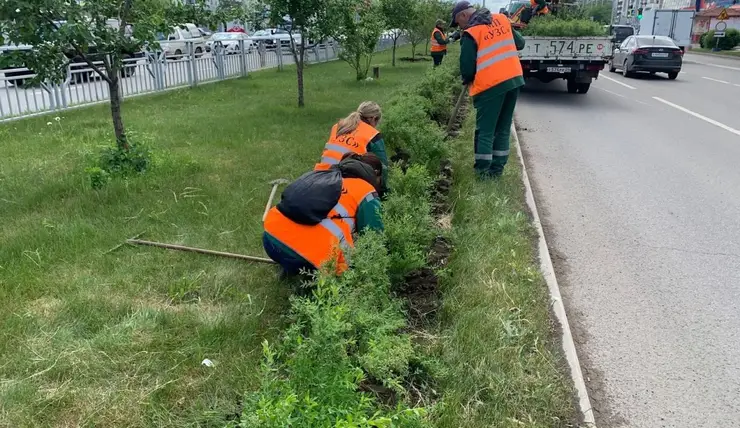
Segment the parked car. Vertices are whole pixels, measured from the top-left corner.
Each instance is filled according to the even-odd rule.
[[[262,41],[267,49],[275,49],[279,43],[282,48],[290,48],[291,44],[291,38],[290,33],[286,30],[273,28],[269,28],[264,30],[260,30],[254,33],[252,37],[255,41]],[[300,45],[302,41],[300,33],[294,33],[292,37],[295,44]]]
[[[22,86],[36,73],[32,70],[20,71],[16,69],[27,68],[23,52],[30,52],[35,48],[30,45],[15,45],[6,43],[0,47],[0,56],[4,56],[2,70],[6,80],[16,86]],[[71,80],[75,83],[80,83],[97,78],[97,73],[93,71],[83,71],[91,68],[84,62],[84,58],[70,46],[64,49],[64,54],[70,61]],[[121,72],[121,77],[132,77],[136,71],[136,59],[143,58],[146,53],[129,49],[124,51],[122,55],[124,62]],[[85,53],[87,58],[95,62],[102,61],[104,56],[99,53],[95,44],[90,44]],[[119,28],[118,20],[106,20],[107,25],[115,29]],[[133,33],[129,25],[125,33],[127,37],[131,37]],[[67,21],[54,21],[58,28]]]
[[[625,77],[631,77],[636,72],[647,72],[651,73],[664,72],[668,74],[668,78],[672,80],[676,79],[682,67],[683,51],[674,42],[671,38],[664,36],[637,35],[628,37],[619,47],[615,49],[613,57],[609,64],[609,71],[613,72],[617,69],[621,69]]]
[[[173,57],[178,58],[189,53],[188,44],[192,42],[195,56],[200,58],[206,51],[206,44],[200,29],[193,24],[182,24],[173,28],[171,33],[166,36],[161,33],[157,36],[162,51],[166,57]]]
[[[211,51],[215,45],[219,43],[222,45],[226,54],[231,54],[240,53],[240,41],[243,41],[244,49],[249,53],[253,52],[254,43],[245,33],[235,32],[221,32],[219,33],[214,33],[206,43],[207,51]]]

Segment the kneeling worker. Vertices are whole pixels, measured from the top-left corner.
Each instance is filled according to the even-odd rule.
[[[380,122],[382,114],[380,107],[376,102],[366,101],[361,103],[356,110],[333,126],[329,139],[324,148],[320,162],[315,166],[314,170],[326,170],[339,163],[343,156],[348,153],[364,154],[369,152],[375,154],[383,166],[383,186],[387,183],[388,161],[383,138],[380,132],[376,129]]]
[[[368,229],[383,230],[378,193],[381,184],[382,164],[376,155],[368,153],[363,155],[346,154],[340,162],[327,170],[312,171],[302,176],[286,188],[278,205],[269,211],[264,224],[263,245],[268,256],[280,265],[289,274],[297,274],[303,269],[311,271],[332,260],[336,260],[338,273],[345,271],[348,264],[348,250],[353,247],[353,234]]]

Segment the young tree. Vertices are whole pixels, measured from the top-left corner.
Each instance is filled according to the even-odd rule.
[[[391,37],[393,38],[392,55],[392,66],[396,66],[396,55],[397,41],[403,34],[407,32],[416,11],[417,0],[380,0],[380,7],[385,23],[385,28],[390,31]]]
[[[56,0],[5,0],[0,3],[0,32],[9,44],[32,45],[33,49],[18,53],[27,67],[35,72],[37,81],[49,80],[59,82],[65,79],[70,58],[81,60],[108,85],[110,97],[110,109],[118,149],[126,152],[130,148],[121,112],[121,96],[119,83],[122,76],[123,60],[133,52],[141,52],[147,44],[156,43],[156,35],[160,32],[167,33],[174,23],[169,20],[163,2],[158,0],[106,0],[84,1]]]
[[[432,16],[430,8],[430,2],[426,1],[422,1],[416,3],[408,28],[407,35],[412,48],[412,53],[411,57],[415,59],[415,54],[418,47],[421,43],[425,41],[428,43],[431,36],[432,29],[434,28],[434,21],[432,21],[430,26],[429,17]]]
[[[214,18],[218,23],[223,25],[224,32],[226,31],[228,26],[228,22],[235,21],[243,23],[247,17],[247,11],[245,3],[241,0],[219,0],[218,4],[214,13],[215,17]]]
[[[283,24],[286,18],[290,20],[289,33],[291,41],[291,50],[296,66],[298,93],[298,106],[303,108],[305,104],[304,95],[304,80],[305,54],[306,48],[311,40],[322,40],[331,34],[335,19],[329,16],[330,0],[267,0],[270,10],[272,23]],[[278,54],[280,54],[280,48],[278,44]]]
[[[331,15],[340,23],[336,30],[336,38],[341,45],[340,58],[349,64],[356,72],[356,80],[362,80],[367,77],[370,66],[379,38],[382,33],[384,26],[383,16],[379,7],[373,3],[363,0],[346,0],[337,3],[336,12]]]

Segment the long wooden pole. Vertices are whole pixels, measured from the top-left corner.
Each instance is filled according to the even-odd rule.
[[[467,95],[467,91],[468,85],[465,85],[462,90],[456,103],[453,111],[447,125],[446,131],[446,135],[450,135],[449,134],[457,118],[463,101]]]
[[[244,260],[263,263],[276,264],[272,259],[266,258],[250,256],[226,252],[217,251],[185,246],[180,245],[163,243],[136,239],[127,239],[126,243],[134,245],[140,245],[151,246],[168,249],[212,255],[217,256]]]

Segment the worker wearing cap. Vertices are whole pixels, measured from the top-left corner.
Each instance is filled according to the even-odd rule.
[[[431,49],[431,55],[433,59],[435,67],[441,65],[443,59],[447,51],[447,46],[450,42],[450,39],[444,34],[444,21],[438,19],[432,32],[430,41]]]
[[[522,36],[513,29],[508,18],[502,14],[493,14],[485,8],[477,10],[466,1],[460,1],[453,8],[451,27],[460,26],[462,30],[460,63],[461,75],[464,84],[469,86],[469,91],[476,109],[476,127],[474,141],[475,160],[474,168],[480,178],[497,178],[502,174],[509,155],[510,130],[513,119],[513,114],[520,88],[524,85],[523,74],[517,51],[523,49],[525,42]]]

